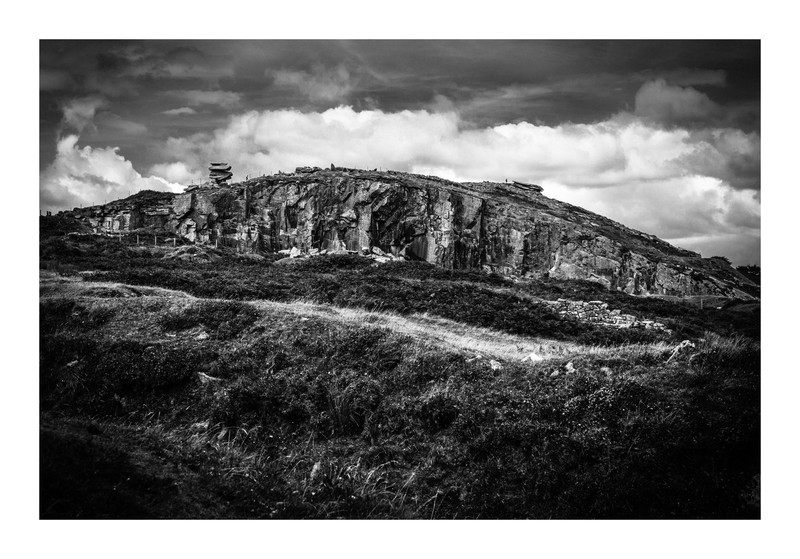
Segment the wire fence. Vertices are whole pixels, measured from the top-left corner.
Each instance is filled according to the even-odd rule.
[[[178,235],[167,235],[155,233],[145,232],[113,231],[103,229],[95,230],[93,234],[116,240],[123,244],[130,245],[151,246],[171,248],[195,243]]]

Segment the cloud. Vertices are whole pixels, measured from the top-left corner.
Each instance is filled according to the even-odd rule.
[[[632,228],[656,235],[672,244],[699,252],[704,256],[725,255],[737,264],[759,263],[760,251],[742,250],[743,246],[752,247],[752,239],[760,239],[760,201],[755,191],[734,189],[721,180],[703,176],[692,175],[649,181],[634,181],[607,189],[572,188],[557,182],[544,181],[545,194],[591,210],[616,220]]]
[[[232,91],[216,90],[207,91],[201,90],[171,90],[166,92],[168,95],[181,98],[191,107],[203,105],[217,105],[226,108],[232,108],[241,105],[241,94]]]
[[[564,101],[565,96],[555,90],[552,86],[536,85],[523,85],[515,84],[496,88],[477,90],[466,89],[456,93],[460,96],[467,95],[464,99],[452,102],[440,94],[435,95],[432,108],[440,107],[452,103],[455,109],[464,119],[485,124],[504,123],[520,119],[520,115],[531,114],[545,114],[554,107],[555,103]]]
[[[66,129],[71,132],[81,133],[88,129],[96,132],[100,129],[116,136],[140,136],[148,132],[148,128],[144,124],[126,119],[112,112],[98,110],[108,105],[107,98],[97,95],[68,100],[62,107],[63,117],[62,121]]]
[[[665,123],[702,121],[714,116],[719,113],[720,107],[706,95],[691,87],[683,87],[675,85],[669,85],[664,79],[660,78],[644,83],[635,96],[635,114],[642,117]]]
[[[169,78],[182,79],[195,78],[210,79],[234,76],[234,67],[223,57],[209,54],[194,46],[183,45],[166,50],[156,45],[144,43],[124,44],[97,55],[98,68],[105,73],[119,77],[123,76],[148,79]]]
[[[184,185],[188,185],[194,182],[202,182],[203,178],[203,173],[198,171],[193,171],[185,164],[181,162],[174,162],[172,163],[165,163],[154,165],[150,170],[151,175],[162,177],[170,182]]]
[[[178,108],[162,111],[162,114],[173,116],[188,115],[193,115],[197,114],[197,111],[189,107],[181,107]]]
[[[301,112],[296,110],[252,111],[232,117],[227,125],[211,133],[167,140],[160,151],[171,160],[184,162],[186,169],[204,169],[212,159],[231,162],[236,180],[268,172],[285,171],[304,165],[335,165],[366,168],[380,167],[441,176],[453,180],[520,180],[544,185],[546,194],[611,217],[629,226],[667,239],[709,237],[708,246],[718,249],[719,239],[758,235],[760,216],[759,182],[748,179],[744,184],[735,184],[743,154],[759,164],[760,139],[757,133],[746,134],[732,129],[711,129],[694,132],[677,127],[667,129],[629,114],[592,124],[537,125],[525,122],[480,128],[465,128],[457,112],[356,110],[343,106],[319,112]],[[167,173],[167,167],[153,167],[153,172]],[[702,246],[702,241],[694,241],[692,247]]]
[[[144,177],[135,170],[130,162],[118,153],[118,148],[110,147],[102,148],[78,147],[78,135],[68,135],[58,140],[56,157],[52,164],[40,173],[40,209],[45,210],[54,210],[98,204],[126,197],[130,194],[146,189],[180,192],[184,187],[157,176]]]
[[[142,135],[148,132],[148,128],[143,124],[125,119],[113,113],[107,112],[103,112],[98,115],[96,121],[97,127],[105,131],[113,133],[116,136],[137,136]]]
[[[351,74],[342,63],[333,68],[326,68],[321,65],[315,65],[311,72],[280,69],[282,70],[266,70],[265,75],[273,77],[275,86],[289,86],[297,89],[312,101],[344,101],[353,90],[355,85],[351,79]]]
[[[57,70],[42,68],[40,68],[40,91],[53,91],[73,89],[78,85],[69,72],[62,70]]]
[[[761,240],[759,233],[740,233],[736,234],[701,235],[695,237],[668,239],[670,243],[701,253],[706,256],[725,256],[735,265],[760,265],[761,251]]]
[[[727,77],[725,71],[693,68],[679,68],[664,72],[660,72],[662,78],[666,79],[667,82],[676,86],[689,86],[693,85],[706,86],[725,86],[727,82]]]
[[[682,156],[678,164],[696,174],[713,176],[724,180],[734,187],[741,189],[760,189],[760,135],[755,132],[747,133],[737,129],[726,128],[696,130],[691,132],[689,141],[696,146],[695,150]]]
[[[63,122],[70,128],[78,132],[82,132],[87,126],[93,125],[94,116],[99,108],[104,106],[108,103],[103,96],[92,95],[86,97],[69,100],[62,108],[63,114]]]

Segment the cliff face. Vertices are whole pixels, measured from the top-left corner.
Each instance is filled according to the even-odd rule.
[[[446,268],[491,270],[509,276],[589,279],[631,294],[716,295],[750,298],[747,293],[757,293],[757,286],[721,259],[702,259],[698,254],[671,246],[655,237],[636,231],[601,216],[542,195],[537,187],[515,183],[456,183],[433,177],[403,173],[340,169],[299,168],[296,173],[266,176],[225,187],[199,187],[178,195],[150,193],[71,213],[96,228],[114,231],[150,227],[173,232],[195,242],[235,246],[246,251],[275,251],[297,247],[303,252],[315,249],[362,251],[376,246],[386,252],[430,262]]]

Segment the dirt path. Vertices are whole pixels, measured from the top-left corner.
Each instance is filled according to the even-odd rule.
[[[428,314],[403,315],[319,304],[305,301],[281,302],[260,300],[247,302],[269,317],[290,315],[298,319],[320,318],[350,325],[383,328],[447,350],[504,362],[535,361],[585,354],[618,353],[621,349],[579,345],[575,343],[516,335],[496,330],[468,325]],[[62,297],[89,299],[112,305],[117,301],[141,300],[152,306],[190,304],[198,299],[184,292],[160,288],[136,286],[110,282],[87,282],[77,276],[61,276],[44,270],[40,275],[40,294],[41,298]],[[665,343],[627,346],[631,352],[664,352],[669,348]]]

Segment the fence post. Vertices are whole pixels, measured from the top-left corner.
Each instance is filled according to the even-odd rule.
[[[173,237],[173,247],[177,246],[176,245],[176,239],[177,238]]]
[[[157,246],[157,237],[158,236],[154,235],[154,246]]]
[[[138,233],[136,237],[137,243],[138,246],[140,243],[139,239],[139,235]]]

